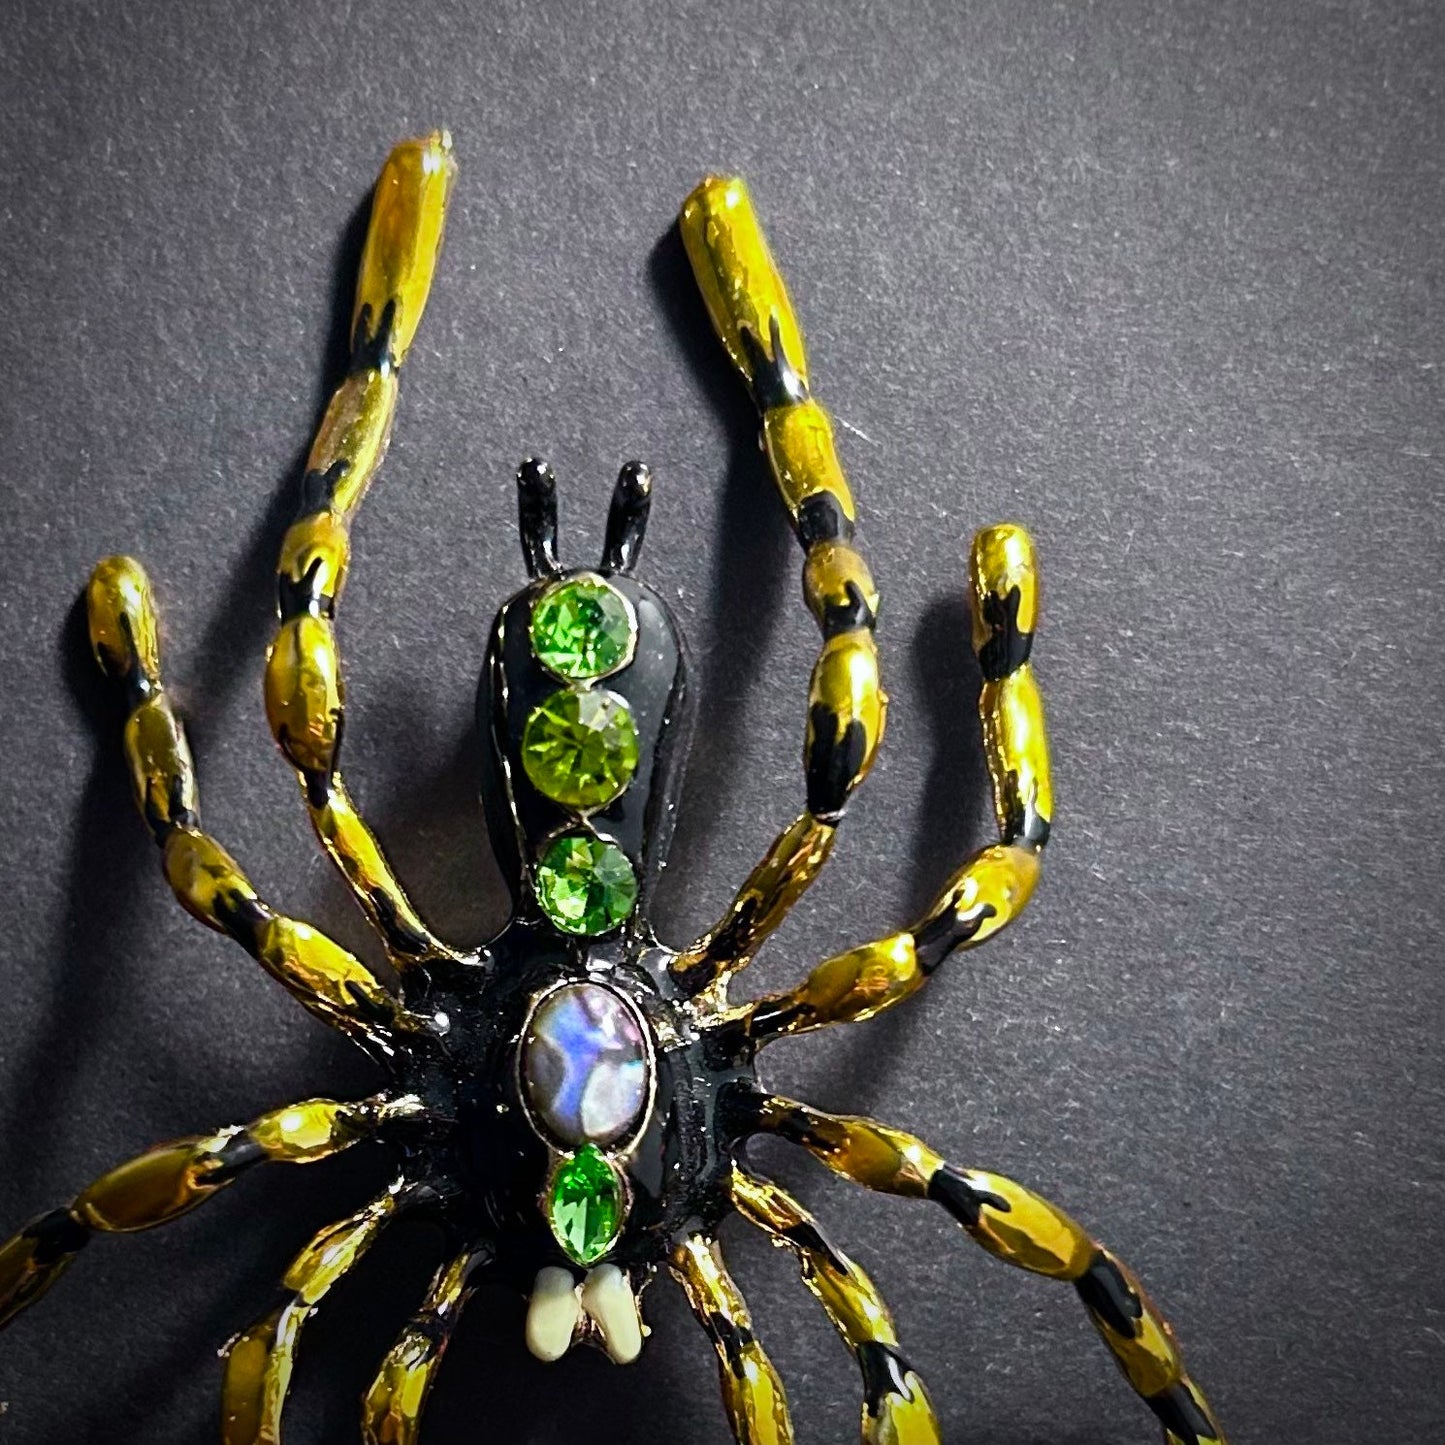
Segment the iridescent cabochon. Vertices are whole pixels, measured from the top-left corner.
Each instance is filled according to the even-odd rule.
[[[567,984],[545,995],[534,1011],[523,1042],[520,1062],[522,1087],[535,1118],[557,1142],[570,1146],[611,1144],[631,1131],[641,1116],[648,1099],[650,1064],[641,1023],[635,1011],[614,990],[592,981]]]

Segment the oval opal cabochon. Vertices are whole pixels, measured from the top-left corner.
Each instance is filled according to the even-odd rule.
[[[525,1098],[536,1119],[557,1142],[574,1148],[590,1142],[603,1147],[630,1133],[646,1106],[649,1089],[649,1061],[640,1020],[632,1007],[610,988],[592,981],[564,985],[545,995],[533,1013],[522,1044],[520,1072]]]

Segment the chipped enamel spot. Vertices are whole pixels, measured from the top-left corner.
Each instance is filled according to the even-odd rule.
[[[598,983],[582,982],[565,985],[545,996],[535,1010],[522,1046],[521,1077],[527,1101],[537,1120],[554,1139],[569,1146],[611,1144],[633,1130],[648,1100],[649,1064],[641,1023],[635,1011],[613,990]]]

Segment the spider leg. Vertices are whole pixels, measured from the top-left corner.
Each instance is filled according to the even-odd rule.
[[[1130,1270],[1059,1208],[1011,1180],[989,1172],[954,1168],[916,1137],[863,1118],[831,1115],[775,1096],[760,1103],[757,1126],[802,1146],[836,1173],[877,1191],[938,1202],[988,1253],[1031,1272],[1073,1284],[1094,1325],[1131,1385],[1162,1423],[1167,1445],[1223,1445],[1224,1436],[1199,1388],[1187,1374],[1172,1331]]]
[[[717,925],[678,956],[675,967],[694,992],[723,981],[744,966],[821,870],[852,792],[868,772],[883,731],[887,698],[880,686],[874,628],[879,598],[867,565],[853,544],[855,510],[835,449],[829,416],[810,395],[803,341],[786,291],[741,180],[710,178],[698,185],[684,205],[679,222],[683,243],[717,335],[748,386],[761,416],[763,447],[804,554],[803,592],[824,639],[810,682],[804,747],[807,811],[780,834]]]
[[[474,1275],[495,1257],[492,1247],[470,1245],[437,1271],[421,1306],[387,1354],[363,1404],[363,1438],[366,1445],[415,1445],[425,1404],[455,1326],[474,1287]]]
[[[127,557],[110,557],[95,566],[87,591],[90,638],[100,667],[123,691],[130,710],[122,738],[138,807],[161,852],[163,871],[179,901],[196,919],[236,940],[313,1013],[377,1051],[390,1053],[394,1031],[414,1026],[391,995],[361,962],[325,934],[304,923],[276,913],[260,897],[233,858],[201,827],[198,791],[186,736],[161,679],[157,616],[149,579],[139,563]]]
[[[950,880],[926,914],[909,928],[825,960],[799,987],[755,1001],[740,1011],[748,1031],[758,1044],[826,1025],[868,1019],[915,993],[953,950],[978,946],[1018,916],[1033,893],[1052,816],[1052,787],[1042,704],[1029,659],[1037,612],[1037,582],[1032,541],[1020,527],[1001,525],[980,531],[969,555],[974,644],[983,676],[979,705],[1000,841],[977,851]]]
[[[283,1278],[284,1298],[276,1308],[228,1344],[222,1396],[222,1445],[280,1445],[282,1414],[303,1326],[330,1288],[358,1263],[388,1223],[423,1197],[423,1188],[399,1180],[348,1218],[324,1227],[293,1261]]]
[[[437,133],[395,146],[376,185],[356,294],[350,372],[332,397],[309,455],[298,516],[284,537],[277,569],[279,629],[268,658],[265,683],[266,710],[273,735],[297,773],[316,834],[397,965],[455,956],[425,925],[407,898],[369,827],[357,811],[338,769],[344,717],[344,689],[335,629],[335,614],[348,570],[351,526],[365,492],[385,456],[397,399],[399,372],[423,313],[441,243],[448,191],[455,171],[449,136]]]
[[[96,1233],[131,1233],[166,1223],[200,1204],[257,1164],[268,1162],[309,1163],[335,1154],[417,1109],[416,1098],[381,1096],[355,1103],[314,1099],[292,1104],[208,1136],[194,1136],[156,1146],[100,1176],[68,1205],[41,1215],[0,1247],[0,1327],[43,1295]]]
[[[862,1423],[862,1445],[940,1445],[938,1425],[924,1385],[900,1351],[892,1316],[868,1275],[829,1241],[813,1217],[778,1184],[758,1177],[735,1165],[731,1185],[732,1200],[742,1215],[796,1254],[805,1284],[822,1305],[835,1328],[856,1357],[862,1373],[865,1395]]]
[[[697,1318],[711,1338],[719,1359],[719,1376],[725,1409],[738,1445],[792,1445],[793,1434],[784,1388],[773,1364],[753,1334],[746,1303],[724,1265],[717,1244],[698,1233],[684,1237],[674,1249],[669,1264]]]

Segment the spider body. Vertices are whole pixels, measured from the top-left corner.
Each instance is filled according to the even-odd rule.
[[[296,775],[315,830],[386,950],[394,987],[323,933],[272,908],[204,824],[186,738],[162,680],[156,611],[145,571],[127,556],[102,560],[86,593],[92,647],[128,704],[123,742],[138,805],[176,897],[199,921],[237,941],[311,1012],[355,1040],[389,1074],[386,1088],[364,1101],[303,1100],[217,1132],[162,1144],[113,1169],[0,1245],[0,1325],[41,1296],[96,1235],[148,1228],[186,1213],[263,1162],[312,1163],[369,1138],[392,1148],[397,1170],[388,1189],[310,1241],[285,1274],[282,1302],[227,1345],[221,1432],[224,1445],[274,1445],[306,1320],[393,1221],[424,1216],[442,1225],[448,1254],[365,1396],[362,1431],[368,1445],[414,1445],[424,1404],[464,1305],[480,1280],[501,1280],[528,1296],[526,1343],[545,1360],[587,1340],[626,1363],[644,1343],[638,1295],[663,1270],[676,1278],[717,1352],[724,1406],[741,1445],[787,1445],[793,1438],[785,1393],[722,1259],[718,1228],[734,1213],[786,1248],[861,1372],[864,1445],[937,1445],[934,1409],[877,1288],[799,1203],[748,1163],[748,1140],[772,1133],[864,1187],[941,1205],[987,1253],[1068,1284],[1171,1445],[1222,1445],[1223,1436],[1161,1317],[1127,1268],[1062,1211],[1003,1175],[953,1166],[913,1134],[770,1094],[756,1068],[766,1045],[787,1035],[864,1021],[911,998],[955,951],[978,946],[1020,914],[1034,890],[1054,810],[1043,711],[1029,658],[1039,609],[1033,543],[1016,525],[977,534],[967,564],[983,728],[999,838],[967,857],[921,919],[818,964],[797,986],[750,1001],[732,997],[739,976],[826,863],[837,828],[879,745],[885,713],[874,634],[878,595],[854,537],[854,509],[825,412],[811,395],[801,334],[741,181],[705,179],[682,208],[680,232],[712,324],[759,410],[764,451],[804,557],[803,593],[822,636],[808,691],[803,756],[805,810],[779,833],[714,928],[677,951],[654,936],[649,909],[675,816],[691,703],[683,638],[661,597],[634,578],[652,487],[641,463],[621,469],[598,567],[564,569],[557,556],[556,485],[545,464],[529,460],[517,473],[521,541],[530,581],[504,604],[493,628],[477,698],[485,817],[513,903],[509,923],[479,949],[441,940],[414,909],[347,790],[339,763],[345,706],[335,625],[356,510],[387,449],[400,372],[431,286],[454,165],[440,133],[396,147],[378,180],[358,284],[351,367],[322,420],[278,566],[279,628],[265,667],[266,717]]]

